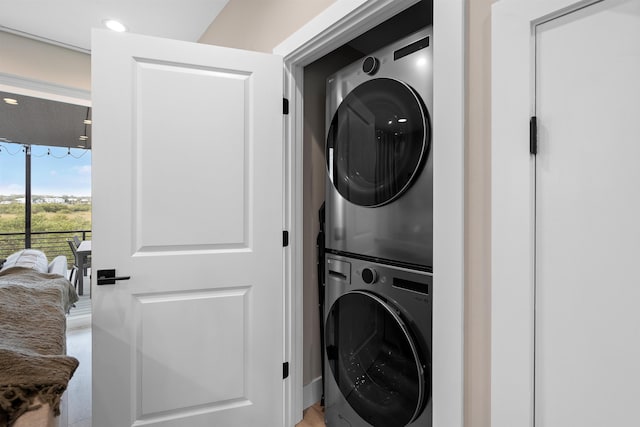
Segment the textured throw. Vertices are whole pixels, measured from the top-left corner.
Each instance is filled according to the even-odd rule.
[[[66,356],[66,319],[65,314],[78,299],[75,289],[66,278],[53,274],[44,274],[28,268],[14,267],[0,271],[0,425],[11,425],[22,413],[40,407],[35,402],[37,397],[42,402],[50,404],[54,411],[55,415],[59,415],[60,398],[78,365],[77,359]]]

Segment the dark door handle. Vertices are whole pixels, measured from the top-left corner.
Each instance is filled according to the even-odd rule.
[[[121,280],[129,280],[131,276],[116,276],[115,269],[104,269],[97,271],[98,278],[97,279],[97,285],[113,285],[116,281]]]

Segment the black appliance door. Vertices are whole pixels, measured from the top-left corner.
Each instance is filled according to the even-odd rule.
[[[430,393],[430,381],[426,377],[426,365],[419,355],[419,351],[410,331],[395,309],[378,296],[363,291],[353,291],[343,295],[336,300],[328,313],[325,334],[327,356],[332,374],[343,396],[360,417],[375,427],[402,426],[409,424],[419,416]]]
[[[327,169],[333,185],[344,198],[359,206],[377,207],[391,202],[407,190],[425,162],[429,153],[431,136],[429,114],[420,97],[411,87],[399,81],[386,78],[377,78],[359,85],[345,97],[333,117],[327,138],[326,151]]]

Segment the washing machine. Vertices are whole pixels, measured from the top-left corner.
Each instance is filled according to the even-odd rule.
[[[403,426],[432,427],[431,373],[432,313],[432,273],[331,254],[326,258],[325,321],[325,422],[328,427],[399,427]]]
[[[433,100],[432,29],[428,27],[379,50],[328,77],[326,110],[327,138],[325,149],[327,170],[326,195],[326,247],[328,252],[432,272],[433,224],[433,162],[431,154],[431,113]]]

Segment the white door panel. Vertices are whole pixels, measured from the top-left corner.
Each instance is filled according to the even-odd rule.
[[[137,240],[136,251],[151,247],[170,247],[174,244],[206,246],[217,245],[234,245],[247,248],[246,236],[247,216],[248,162],[251,151],[248,128],[249,120],[246,102],[251,94],[251,75],[246,73],[195,69],[183,65],[150,63],[138,60],[136,64],[134,77],[137,83],[134,104],[137,115],[135,124],[137,144],[136,150],[137,186],[145,189],[137,199],[136,214]],[[190,213],[191,221],[176,227],[166,227],[166,219],[180,214],[184,209]],[[215,207],[215,222],[210,211],[206,206]],[[183,174],[186,180],[175,179],[177,174]],[[195,110],[180,114],[191,108]]]
[[[283,425],[283,311],[282,58],[271,55],[134,35],[94,31],[92,52],[93,96],[93,305],[93,427],[134,426],[238,426],[259,423],[271,426]],[[96,287],[97,270],[115,268],[118,276],[131,276],[131,280]]]
[[[637,274],[640,257],[640,182],[638,120],[640,112],[640,0],[606,0],[536,26],[536,112],[540,125],[538,154],[536,158],[536,248],[535,427],[587,427],[640,425],[640,415],[637,410],[637,386],[640,381],[640,310],[636,307],[640,297]]]

